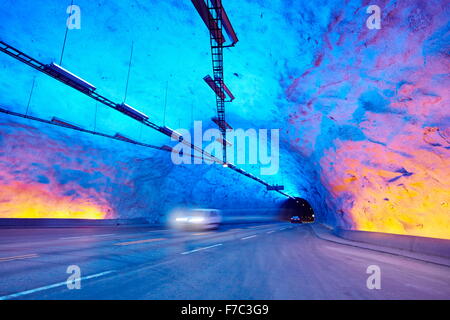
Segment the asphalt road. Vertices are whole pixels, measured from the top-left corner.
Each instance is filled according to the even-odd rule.
[[[440,265],[391,254],[335,243],[318,238],[309,225],[294,225],[283,223],[268,224],[248,224],[223,227],[217,231],[205,232],[180,232],[139,227],[66,228],[30,229],[0,229],[0,299],[450,299],[450,268]],[[78,266],[81,273],[80,289],[69,289],[67,285],[67,268],[73,265]],[[380,289],[368,289],[366,282],[370,274],[366,273],[368,266],[378,266],[380,271]]]

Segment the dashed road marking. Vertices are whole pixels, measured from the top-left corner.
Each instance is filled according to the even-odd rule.
[[[184,255],[200,251],[219,246],[223,245],[220,243],[221,244],[217,244],[210,246],[200,248],[189,251],[187,251],[180,254]]]
[[[132,241],[126,242],[116,243],[113,245],[119,246],[123,246],[137,244],[147,243],[160,241],[167,240],[167,238],[151,238],[153,239],[148,239]]]
[[[252,235],[250,236],[249,236],[241,238],[241,240],[244,240],[256,237],[258,235]]]

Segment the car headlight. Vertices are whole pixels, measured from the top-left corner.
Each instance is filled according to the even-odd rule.
[[[194,217],[190,219],[189,218],[189,222],[196,223],[200,223],[204,221],[204,218],[200,217]]]

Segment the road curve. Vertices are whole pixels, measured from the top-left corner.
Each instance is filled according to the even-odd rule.
[[[405,257],[332,242],[318,238],[309,225],[294,225],[283,223],[268,224],[249,224],[224,227],[214,232],[179,232],[140,227],[68,228],[28,229],[3,229],[0,236],[0,299],[273,299],[450,299],[450,267]],[[67,283],[69,266],[80,267],[80,289],[69,289]],[[368,288],[367,283],[371,273],[367,273],[368,268],[380,270],[380,288]]]

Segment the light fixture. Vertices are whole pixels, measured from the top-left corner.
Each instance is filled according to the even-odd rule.
[[[211,76],[208,75],[203,78],[203,79],[208,85],[220,98],[225,99],[226,97],[223,91],[215,82],[211,77]]]
[[[214,92],[222,99],[226,99],[226,97],[225,93],[227,94],[231,101],[235,99],[234,95],[231,92],[222,79],[217,78],[216,77],[214,81],[211,76],[207,75],[203,79]],[[218,82],[220,85],[219,87],[217,84]]]
[[[119,133],[116,133],[114,137],[121,140],[129,142],[136,143],[136,141],[125,136]]]
[[[60,66],[55,63],[51,63],[51,64],[45,66],[44,70],[48,72],[54,76],[55,76],[66,82],[73,84],[78,87],[82,90],[85,91],[92,92],[96,90],[96,87],[79,77]]]
[[[223,80],[224,79],[220,79],[216,77],[215,76],[216,81],[219,81],[221,85],[221,87],[227,94],[230,98],[230,101],[233,101],[235,98],[231,91],[230,90],[225,84]]]
[[[183,140],[183,136],[179,133],[176,131],[166,126],[162,126],[164,127],[160,127],[160,131],[166,135],[171,137],[181,142]]]
[[[55,117],[53,117],[51,121],[52,122],[59,125],[76,129],[81,129],[82,127],[80,126],[59,118]]]
[[[279,191],[284,190],[284,186],[280,185],[267,185],[267,190],[270,191]]]
[[[233,129],[226,121],[222,122],[224,123],[224,128],[221,127],[219,120],[217,117],[214,117],[210,119],[216,124],[216,125],[225,130],[228,129]]]
[[[173,151],[173,148],[169,146],[165,145],[164,145],[160,147],[162,148],[160,149],[171,152]]]
[[[145,114],[126,104],[127,103],[123,103],[121,104],[116,104],[116,109],[121,112],[137,120],[142,121],[149,119],[149,117]]]

